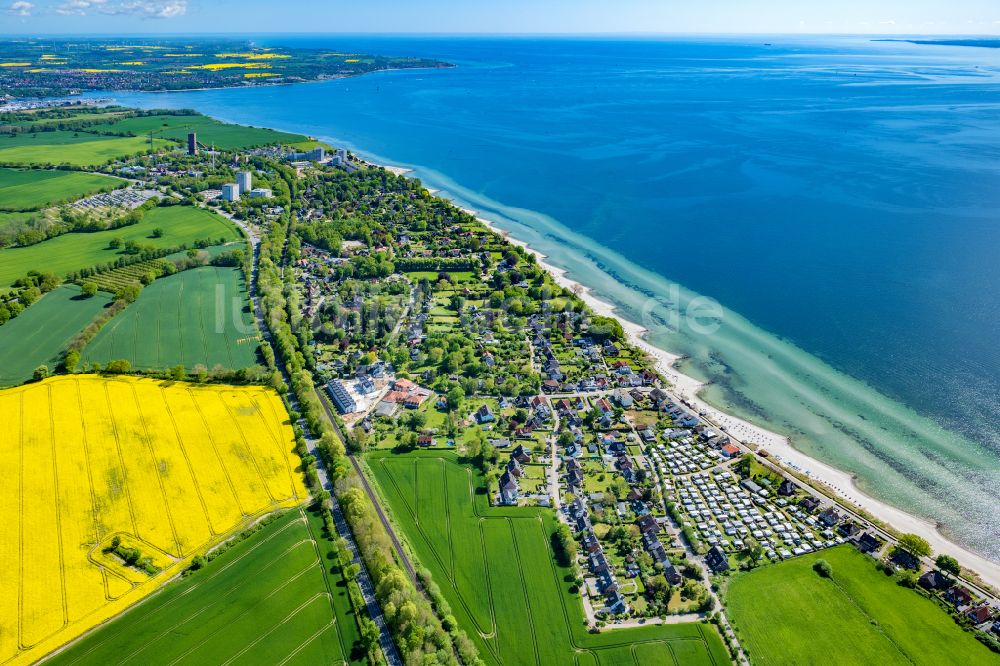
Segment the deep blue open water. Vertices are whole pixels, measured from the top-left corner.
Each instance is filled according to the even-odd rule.
[[[950,536],[1000,560],[1000,277],[1000,49],[924,46],[852,38],[520,39],[331,37],[261,38],[257,41],[365,52],[431,56],[459,64],[455,69],[382,73],[354,79],[286,87],[117,96],[124,104],[194,108],[228,120],[299,131],[352,146],[361,154],[416,169],[416,175],[529,241],[632,318],[646,324],[656,345],[690,356],[684,370],[713,382],[706,398],[787,434],[802,450],[856,474],[865,491],[939,522]],[[669,316],[698,294],[714,298],[726,309],[718,332],[702,336]]]

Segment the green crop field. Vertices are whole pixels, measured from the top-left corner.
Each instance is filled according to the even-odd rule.
[[[110,301],[104,294],[82,299],[78,286],[64,285],[47,294],[16,317],[0,327],[0,386],[18,385],[31,378],[34,370],[40,365],[45,364],[54,369],[60,353],[75,334],[87,326]]]
[[[258,335],[253,320],[241,270],[233,268],[201,267],[156,280],[144,289],[139,298],[102,329],[81,355],[84,363],[99,362],[103,364],[115,359],[128,359],[135,368],[147,369],[168,368],[182,363],[189,370],[199,363],[209,369],[217,365],[235,369],[257,364]]]
[[[845,545],[737,575],[730,581],[726,595],[730,616],[753,663],[762,665],[813,664],[975,664],[1000,663],[1000,658],[955,624],[949,616],[932,601],[911,590],[898,586],[893,579],[876,570],[874,560]],[[825,559],[833,567],[832,579],[822,578],[811,568],[816,559]]]
[[[0,136],[0,164],[27,165],[68,165],[82,167],[98,166],[112,160],[144,153],[149,150],[149,140],[139,137],[116,137],[69,131],[34,132]],[[169,146],[168,142],[154,139],[154,146],[157,150]]]
[[[16,120],[8,124],[18,127],[43,127],[61,125],[66,126],[78,122],[85,121],[83,122],[98,121],[104,119],[109,120],[120,116],[126,113],[126,111],[95,112],[81,111],[81,112],[62,117],[52,118],[40,118]]]
[[[65,234],[31,246],[0,249],[0,288],[8,287],[17,279],[24,276],[32,269],[63,275],[78,270],[113,261],[122,255],[122,250],[109,248],[111,239],[134,240],[141,245],[156,248],[167,248],[193,244],[197,240],[210,238],[214,242],[224,238],[226,242],[242,238],[233,224],[221,216],[203,209],[188,206],[155,207],[137,224],[113,230],[88,233],[73,233]],[[163,229],[163,235],[159,238],[150,237],[155,229]]]
[[[366,458],[395,522],[423,566],[427,567],[449,602],[457,619],[477,644],[483,659],[489,664],[588,665],[729,664],[729,655],[713,626],[700,624],[653,625],[588,634],[584,625],[584,614],[580,598],[570,592],[565,578],[571,570],[558,566],[549,543],[556,521],[550,510],[522,508],[490,508],[485,494],[476,491],[483,479],[458,463],[452,453],[416,452],[402,455],[384,451],[372,451]]]
[[[36,210],[44,207],[75,200],[95,193],[109,191],[125,184],[123,180],[99,174],[67,171],[50,170],[0,169],[0,210],[9,211],[19,211]]]
[[[294,665],[365,663],[359,644],[360,636],[342,575],[330,572],[327,556],[333,546],[323,533],[323,523],[312,510],[294,509],[220,555],[201,570],[166,587],[163,591],[99,628],[46,662],[58,665],[187,664],[277,664]]]
[[[138,136],[147,136],[152,131],[154,137],[186,141],[188,133],[195,132],[200,143],[223,150],[234,150],[270,144],[290,144],[305,141],[305,136],[266,129],[227,124],[202,115],[175,115],[166,114],[161,115],[126,118],[116,122],[87,127],[89,131],[102,132],[127,133]]]

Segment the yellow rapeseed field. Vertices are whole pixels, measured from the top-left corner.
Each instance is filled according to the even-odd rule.
[[[245,69],[262,68],[268,68],[272,66],[264,62],[239,62],[237,63],[212,63],[200,65],[192,65],[187,68],[194,69],[216,71],[220,70],[241,68]]]
[[[214,56],[220,58],[239,58],[247,60],[259,60],[282,59],[287,59],[292,57],[286,54],[264,53],[219,53]]]
[[[266,513],[307,500],[287,413],[276,393],[259,387],[202,386],[127,377],[114,378],[80,375],[55,378],[0,392],[0,646],[0,664],[11,666],[30,663],[142,599],[189,564],[190,560]],[[156,576],[128,567],[104,550],[116,535],[162,568]]]

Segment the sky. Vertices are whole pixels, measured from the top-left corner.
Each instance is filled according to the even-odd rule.
[[[577,34],[594,33],[748,33],[756,34],[805,33],[973,35],[1000,35],[1000,0],[265,0],[0,0],[0,34],[47,34],[248,33],[507,33]]]

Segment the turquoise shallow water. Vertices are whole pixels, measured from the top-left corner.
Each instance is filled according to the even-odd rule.
[[[690,357],[683,369],[712,383],[709,400],[792,436],[799,449],[856,474],[866,492],[941,523],[948,535],[995,559],[1000,559],[1000,354],[1000,285],[997,252],[1000,247],[1000,50],[923,46],[850,39],[639,40],[309,37],[293,41],[351,50],[439,57],[461,65],[451,70],[384,73],[356,79],[298,86],[148,95],[118,95],[119,101],[144,106],[191,107],[229,120],[300,131],[345,144],[386,163],[412,166],[425,182],[513,231],[650,330],[653,343]],[[695,295],[710,296],[725,307],[719,330],[708,336],[672,323],[671,313]]]

